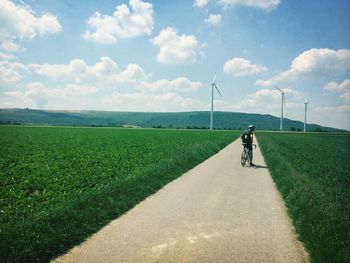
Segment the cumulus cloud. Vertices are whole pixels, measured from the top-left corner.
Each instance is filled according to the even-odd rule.
[[[83,59],[75,59],[66,64],[31,64],[28,66],[31,71],[58,82],[63,82],[81,84],[89,83],[98,87],[114,87],[127,85],[134,88],[147,92],[190,91],[198,90],[203,84],[197,81],[192,81],[185,77],[181,77],[171,80],[164,79],[153,81],[149,81],[149,74],[146,74],[140,66],[136,64],[129,64],[122,68],[112,59],[108,57],[101,57],[99,61],[93,65],[87,65]]]
[[[350,112],[350,105],[340,105],[338,106],[330,106],[320,107],[316,107],[315,110],[316,111],[322,114],[330,114],[339,113]]]
[[[115,43],[120,39],[135,37],[146,34],[147,35],[151,35],[153,28],[153,8],[152,4],[141,0],[130,0],[129,3],[131,9],[125,4],[117,6],[112,16],[106,15],[101,15],[98,11],[88,19],[87,23],[90,29],[83,34],[83,37],[88,40],[92,40],[104,44],[111,44]]]
[[[345,79],[344,81],[340,83],[334,82],[329,82],[329,83],[325,85],[324,89],[326,90],[335,91],[341,91],[350,90],[350,79]]]
[[[346,79],[340,83],[334,82],[330,82],[324,86],[324,89],[327,90],[335,92],[339,92],[343,93],[339,96],[342,98],[348,101],[350,101],[350,79]]]
[[[68,84],[62,87],[57,87],[53,88],[45,86],[42,82],[34,82],[26,85],[24,91],[8,91],[4,93],[8,97],[17,99],[23,101],[25,104],[25,106],[33,106],[38,108],[45,109],[49,105],[58,105],[61,103],[62,107],[72,104],[76,103],[76,100],[85,97],[94,93],[98,90],[94,87],[83,85],[72,84]]]
[[[164,92],[177,91],[175,92],[182,91],[193,91],[197,90],[204,85],[200,82],[191,81],[187,78],[183,77],[180,77],[173,80],[165,80],[167,79],[158,80],[154,82],[144,82],[144,81],[140,83],[139,88],[142,90],[154,92],[158,92],[160,91]]]
[[[112,59],[108,57],[101,57],[99,62],[91,66],[87,65],[83,59],[74,59],[68,64],[30,64],[29,68],[38,74],[52,79],[64,81],[73,81],[77,83],[92,83],[95,85],[114,86],[122,84],[134,84],[139,82],[139,81],[147,79],[147,77],[142,68],[136,64],[128,64],[124,69],[120,69],[117,63]]]
[[[288,70],[280,73],[267,80],[257,80],[255,85],[262,86],[271,86],[283,81],[292,80],[298,79],[302,77],[315,75],[318,76],[322,75],[323,76],[344,72],[350,68],[350,49],[344,49],[334,50],[325,48],[323,49],[317,49],[313,48],[302,53],[295,58],[292,62]]]
[[[350,101],[350,92],[348,91],[347,91],[343,93],[340,97],[348,101]]]
[[[230,74],[235,76],[237,77],[239,76],[252,75],[260,73],[267,71],[267,67],[261,65],[257,65],[250,62],[250,61],[243,58],[231,58],[233,59],[227,61],[224,65],[224,71],[226,74]]]
[[[245,6],[262,9],[265,11],[270,11],[274,9],[279,5],[281,1],[279,0],[216,0],[216,2],[224,8],[228,8],[241,5],[241,6]]]
[[[329,127],[336,127],[344,129],[350,130],[350,120],[349,116],[350,112],[350,104],[344,104],[346,105],[328,106],[314,107],[311,111],[310,113],[312,114],[314,123],[315,122]]]
[[[11,53],[22,51],[24,51],[24,48],[23,48],[17,44],[12,41],[8,40],[2,40],[4,41],[0,41],[0,49],[4,51],[4,52]]]
[[[275,89],[261,89],[263,90],[259,90],[254,93],[248,94],[248,99],[252,100],[259,104],[263,103],[264,104],[268,104],[274,102],[280,104],[281,99],[281,95],[279,91]],[[291,88],[282,88],[285,93],[286,100],[286,104],[290,102],[295,102],[293,101],[298,100],[302,99],[302,94],[298,91]]]
[[[105,106],[111,109],[117,110],[128,111],[142,111],[155,112],[153,111],[162,112],[171,112],[197,110],[203,110],[207,108],[202,102],[196,99],[183,97],[173,92],[168,92],[157,94],[143,92],[123,93],[114,91],[112,95],[104,98],[102,101]]]
[[[219,14],[210,14],[208,18],[204,20],[204,22],[210,25],[219,25],[221,22],[221,15]]]
[[[280,3],[282,1],[278,0],[215,0],[218,5],[225,9],[226,9],[237,6],[244,6],[261,9],[267,12],[271,11],[277,7]],[[207,6],[209,2],[209,0],[195,0],[193,6],[200,8],[203,8]]]
[[[21,63],[15,62],[11,62],[6,60],[4,61],[0,61],[0,87],[3,86],[13,85],[15,84],[22,79],[23,76],[27,69],[26,66]]]
[[[46,13],[41,16],[36,16],[34,11],[27,5],[21,4],[16,4],[8,0],[0,0],[0,25],[1,23],[0,32],[0,45],[3,50],[9,52],[13,52],[17,51],[21,49],[18,45],[14,43],[15,40],[32,39],[38,35],[44,35],[50,33],[56,33],[62,31],[62,28],[56,16]]]
[[[235,105],[235,109],[240,111],[256,113],[256,112],[272,114],[273,115],[278,115],[280,111],[281,103],[281,96],[280,92],[275,89],[262,89],[252,93],[248,94],[245,98]],[[303,105],[303,94],[293,88],[288,87],[282,89],[286,94],[286,105],[285,112],[290,118],[293,114],[295,109],[302,109]]]
[[[195,0],[193,5],[196,7],[200,8],[204,8],[208,4],[209,0]]]
[[[160,48],[160,50],[157,56],[157,61],[164,64],[187,64],[194,63],[198,60],[198,56],[202,55],[203,50],[206,46],[206,44],[199,44],[195,36],[193,35],[177,35],[176,28],[168,27],[160,31],[159,35],[152,39],[152,43]]]
[[[3,52],[0,52],[0,61],[7,60],[11,60],[16,58],[17,57],[12,54],[7,54]]]
[[[162,79],[153,81],[149,81],[150,75],[146,74],[138,64],[131,64],[121,67],[112,59],[108,57],[101,57],[97,63],[89,65],[82,59],[74,59],[66,64],[30,64],[26,66],[19,63],[0,62],[1,79],[6,79],[8,83],[17,83],[22,77],[11,72],[1,71],[1,67],[7,70],[10,66],[14,71],[24,70],[29,75],[37,74],[47,78],[42,78],[41,82],[33,82],[27,83],[25,79],[11,89],[6,89],[1,98],[0,107],[31,107],[43,109],[74,109],[74,110],[91,108],[104,110],[157,111],[203,110],[203,104],[198,100],[179,95],[184,92],[190,94],[203,86],[201,82],[191,80],[185,77],[180,77],[173,79]]]

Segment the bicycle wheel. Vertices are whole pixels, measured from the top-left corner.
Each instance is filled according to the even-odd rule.
[[[244,167],[246,163],[246,152],[247,151],[243,150],[241,156],[241,163],[242,167]]]
[[[245,159],[247,160],[244,162],[250,166],[251,165],[250,160],[249,151],[247,150],[245,154]]]
[[[244,149],[241,155],[241,165],[244,167],[246,163],[247,159],[247,151],[245,150]]]

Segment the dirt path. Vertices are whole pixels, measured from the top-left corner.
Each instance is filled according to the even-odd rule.
[[[268,169],[264,168],[265,164],[259,148],[254,151],[254,162],[262,167],[257,169],[251,168],[241,168],[240,161],[241,146],[239,139],[215,155],[199,165],[151,196],[124,215],[109,224],[83,244],[74,248],[67,254],[57,259],[56,262],[209,262],[308,262],[308,257],[302,245],[297,241],[283,203],[270,176]]]

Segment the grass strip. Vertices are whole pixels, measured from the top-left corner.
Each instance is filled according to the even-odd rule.
[[[342,135],[320,134],[299,134],[277,133],[258,133],[257,136],[261,149],[274,181],[284,200],[300,239],[305,245],[310,254],[312,262],[350,262],[350,173],[350,164],[348,160],[350,153],[350,137],[347,133]]]
[[[3,194],[1,200],[2,208],[7,214],[1,219],[0,238],[0,262],[47,262],[64,253],[90,236],[112,220],[118,217],[177,177],[217,152],[238,137],[239,132],[145,131],[127,131],[91,129],[47,128],[25,130],[24,129],[2,131],[8,138],[3,142],[8,144],[7,153],[3,155],[0,163]],[[116,177],[114,171],[123,165],[117,162],[123,162],[124,168],[119,170]],[[105,144],[106,140],[109,145],[114,143],[114,147],[108,148]],[[105,162],[105,152],[111,157]],[[27,172],[16,177],[23,169]],[[92,147],[92,154],[87,154]],[[50,170],[46,167],[51,162]],[[116,150],[119,155],[113,155]],[[103,153],[103,158],[97,157]],[[9,177],[17,179],[14,182]],[[8,189],[13,190],[9,195]],[[54,139],[58,143],[51,143]],[[122,136],[123,140],[116,139]],[[44,149],[47,145],[48,151]],[[66,154],[69,158],[65,159]]]

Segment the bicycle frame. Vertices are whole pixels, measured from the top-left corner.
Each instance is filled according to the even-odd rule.
[[[250,166],[251,164],[249,152],[249,150],[246,143],[242,143],[242,144],[244,147],[244,148],[241,155],[241,164],[243,167],[246,166],[247,162]],[[254,144],[252,144],[254,147],[256,150],[256,145]]]

